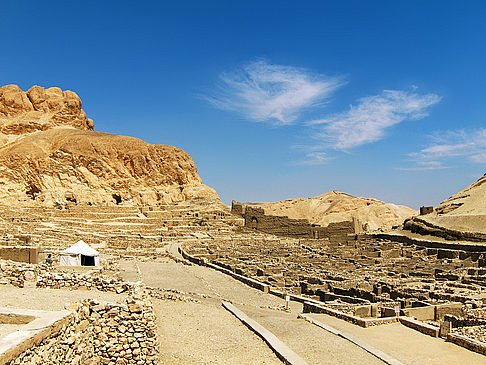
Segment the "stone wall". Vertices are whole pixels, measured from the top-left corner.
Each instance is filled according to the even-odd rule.
[[[39,249],[34,247],[8,247],[0,246],[0,258],[6,260],[10,260],[18,262],[23,262],[27,263],[34,264],[38,263]]]
[[[129,298],[123,304],[101,303],[94,300],[86,300],[79,304],[67,323],[59,332],[53,333],[39,344],[30,348],[9,364],[42,364],[46,363],[59,364],[115,364],[119,365],[134,364],[157,364],[159,360],[159,348],[156,335],[157,331],[155,316],[150,303],[141,299]]]
[[[295,219],[284,216],[267,215],[262,207],[243,204],[233,201],[231,213],[244,217],[246,227],[267,233],[281,236],[301,238],[324,238],[346,240],[348,235],[358,233],[357,224],[354,220],[334,223],[330,223],[327,227],[323,227],[311,224],[307,219]]]
[[[420,209],[420,215],[426,215],[432,213],[434,210],[435,209],[431,206],[421,206]]]
[[[106,291],[120,293],[131,291],[134,288],[132,284],[116,278],[101,274],[97,272],[80,273],[76,272],[68,272],[58,271],[44,264],[34,265],[7,262],[0,263],[0,281],[6,284],[10,284],[19,287],[24,287],[26,282],[32,282],[36,287],[56,289],[62,288],[81,289],[95,289],[101,291]]]

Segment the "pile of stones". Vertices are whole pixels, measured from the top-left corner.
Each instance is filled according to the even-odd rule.
[[[33,265],[29,264],[15,263],[11,261],[4,261],[0,263],[0,284],[10,284],[19,287],[24,287],[25,281],[35,281],[36,275],[36,271],[43,270],[45,269],[40,265]]]
[[[130,284],[121,280],[104,276],[105,275],[91,275],[88,273],[79,274],[74,272],[70,273],[60,272],[59,273],[46,271],[38,275],[36,287],[55,289],[65,287],[76,289],[96,289],[100,291],[107,291],[119,294],[130,290]]]
[[[486,326],[482,325],[484,326],[476,326],[462,327],[454,328],[452,332],[475,340],[481,342],[486,343]]]
[[[16,360],[12,361],[9,365],[26,364],[86,364],[90,365],[99,364],[117,365],[140,364],[156,364],[159,360],[159,347],[156,335],[157,331],[155,316],[150,302],[135,296],[127,299],[124,303],[118,304],[105,302],[101,303],[95,300],[87,300],[75,305],[77,308],[70,318],[68,323],[58,332],[43,340],[40,344],[29,349],[20,355]]]
[[[34,265],[9,261],[0,262],[0,284],[10,284],[19,287],[24,287],[26,281],[32,282],[38,287],[56,289],[60,288],[83,289],[95,289],[101,291],[119,293],[130,292],[132,288],[132,284],[117,278],[102,274],[98,272],[92,273],[87,273],[67,272],[57,271],[44,264]]]
[[[145,288],[149,296],[160,300],[166,300],[182,302],[186,302],[201,303],[201,301],[186,295],[185,293],[172,289],[161,289],[149,287]]]

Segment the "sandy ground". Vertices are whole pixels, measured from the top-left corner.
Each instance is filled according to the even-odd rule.
[[[0,307],[27,309],[40,310],[50,310],[54,311],[63,310],[66,303],[80,301],[84,299],[93,298],[102,301],[119,302],[125,299],[127,295],[106,292],[102,292],[94,290],[79,290],[57,289],[27,288],[20,288],[9,286],[0,286]]]
[[[302,319],[297,319],[295,313],[280,312],[275,310],[254,308],[239,306],[239,309],[269,330],[285,343],[310,364],[334,364],[338,365],[359,364],[385,364],[380,360],[364,350],[337,336],[321,329],[317,326],[313,325]]]
[[[16,331],[22,327],[23,325],[24,324],[19,325],[15,324],[0,324],[0,339],[9,334]]]
[[[220,281],[212,280],[212,276],[218,273],[210,272],[207,279],[202,267],[177,264],[168,259],[161,263],[138,263],[145,285],[167,289],[173,289],[183,292],[188,296],[201,301],[201,303],[189,302],[178,302],[153,300],[154,308],[157,317],[161,347],[162,364],[282,364],[269,348],[230,313],[221,306],[221,293],[231,292],[231,284],[224,275]],[[128,280],[137,278],[136,267],[132,262],[123,262],[124,275]],[[281,304],[273,298],[265,302],[275,305]],[[255,293],[264,297],[262,292]],[[253,301],[258,301],[252,296]]]
[[[234,279],[214,270],[194,265],[190,266],[182,265],[168,259],[158,263],[138,263],[144,282],[149,286],[177,290],[193,298],[198,299],[201,303],[173,302],[154,300],[154,308],[158,319],[159,333],[164,364],[282,364],[264,342],[221,306],[223,300],[231,302],[275,334],[296,352],[311,364],[383,364],[379,360],[346,340],[329,334],[303,320],[297,318],[303,307],[298,303],[291,303],[291,314],[276,309],[284,306],[285,302],[281,299],[249,287]],[[122,262],[122,267],[127,278],[137,278],[136,265],[132,262]]]
[[[331,326],[343,332],[350,334],[375,347],[407,365],[431,365],[462,364],[473,365],[486,364],[486,357],[440,339],[425,335],[398,323],[367,328],[359,327],[338,319],[334,317],[322,314],[309,314],[312,318],[320,322]]]

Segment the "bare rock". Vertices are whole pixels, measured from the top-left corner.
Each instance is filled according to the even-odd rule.
[[[7,85],[0,88],[0,132],[12,135],[20,135],[26,133],[30,133],[39,130],[44,130],[58,126],[67,126],[83,130],[93,129],[94,125],[92,121],[87,121],[85,112],[81,108],[82,104],[80,99],[77,94],[69,90],[63,92],[60,88],[54,87],[46,89],[39,86],[34,86],[25,93],[17,85]]]
[[[193,160],[187,153],[175,147],[163,145],[151,145],[139,139],[94,131],[94,121],[86,117],[80,98],[73,91],[64,91],[56,87],[46,88],[34,86],[24,93],[17,85],[8,85],[0,88],[0,203],[13,204],[53,206],[67,204],[113,205],[122,203],[155,205],[197,198],[204,198],[220,202],[216,192],[202,183]]]

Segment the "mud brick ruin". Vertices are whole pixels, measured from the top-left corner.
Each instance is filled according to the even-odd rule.
[[[355,234],[360,232],[359,223],[356,218],[348,221],[332,223],[325,227],[321,227],[311,223],[305,219],[294,219],[283,216],[266,215],[264,209],[253,204],[244,204],[233,201],[232,204],[231,212],[244,218],[245,226],[251,228],[267,233],[279,236],[310,238],[326,238],[336,240],[343,239],[349,234]]]

